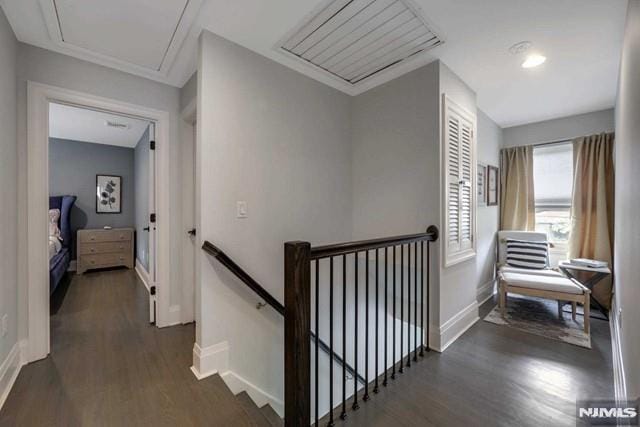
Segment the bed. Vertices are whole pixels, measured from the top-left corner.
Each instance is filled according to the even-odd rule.
[[[71,251],[73,247],[73,234],[71,230],[70,220],[71,210],[76,200],[76,196],[64,195],[66,196],[55,196],[49,197],[50,221],[54,222],[57,226],[57,232],[52,231],[52,227],[50,225],[49,248],[49,264],[50,296],[56,290],[69,267],[71,259]],[[57,217],[52,210],[59,210]]]

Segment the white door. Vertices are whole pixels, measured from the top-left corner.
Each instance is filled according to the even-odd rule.
[[[181,319],[182,323],[187,323],[195,321],[195,263],[197,251],[197,231],[195,227],[195,169],[196,152],[195,148],[196,134],[196,122],[191,123],[183,122],[183,136],[184,146],[182,151],[183,155],[183,204],[184,208],[183,223],[184,234],[183,239],[183,279],[181,313]]]

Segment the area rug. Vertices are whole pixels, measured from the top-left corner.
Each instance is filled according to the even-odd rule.
[[[572,320],[570,313],[563,313],[563,318],[559,319],[556,301],[547,300],[536,298],[524,298],[509,296],[507,302],[506,318],[501,317],[499,306],[494,307],[484,320],[491,323],[507,326],[517,330],[591,349],[591,340],[589,335],[583,331],[583,316],[577,316],[576,321]]]

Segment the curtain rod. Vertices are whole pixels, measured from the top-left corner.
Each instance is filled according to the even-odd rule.
[[[572,142],[574,138],[564,138],[566,139],[561,139],[543,142],[531,144],[531,145],[535,147],[560,144]]]

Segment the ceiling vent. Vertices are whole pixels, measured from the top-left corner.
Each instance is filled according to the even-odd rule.
[[[280,43],[280,47],[283,51],[327,72],[352,85],[359,83],[444,42],[427,23],[415,7],[405,0],[332,0],[323,5]]]
[[[109,120],[105,120],[105,125],[108,127],[116,128],[117,129],[126,130],[130,128],[130,125],[126,123],[123,123]]]

